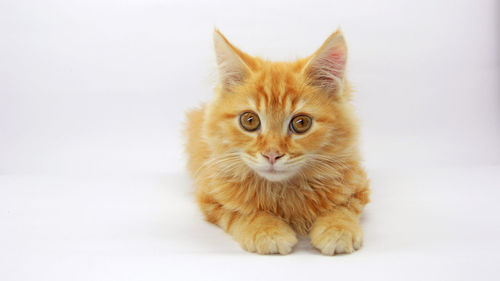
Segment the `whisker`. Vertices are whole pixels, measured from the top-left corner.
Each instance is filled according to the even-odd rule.
[[[213,158],[208,160],[201,165],[197,170],[194,175],[196,177],[200,172],[206,168],[211,167],[215,167],[220,165],[226,162],[234,161],[238,159],[239,159],[239,152],[230,152]]]

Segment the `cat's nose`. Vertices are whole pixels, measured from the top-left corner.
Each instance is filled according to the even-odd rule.
[[[271,165],[275,164],[278,159],[284,156],[285,155],[277,151],[272,151],[274,152],[270,152],[262,153],[263,157],[266,158]]]

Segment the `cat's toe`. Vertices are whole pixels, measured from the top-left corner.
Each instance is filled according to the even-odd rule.
[[[296,234],[286,233],[274,233],[272,234],[262,234],[257,236],[255,241],[256,245],[257,253],[262,254],[287,254],[291,252],[293,247],[297,242]]]
[[[292,251],[293,247],[298,241],[295,233],[290,229],[268,229],[256,232],[251,238],[246,240],[242,245],[247,251],[254,252],[261,254],[288,254]]]
[[[311,231],[310,236],[312,244],[324,254],[329,255],[351,253],[360,248],[362,244],[362,233],[360,228],[346,229],[338,227],[332,226],[327,227],[319,227]]]

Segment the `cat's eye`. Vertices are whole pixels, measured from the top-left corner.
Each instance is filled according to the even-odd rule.
[[[301,134],[304,133],[309,130],[312,124],[312,118],[306,115],[297,115],[292,119],[290,123],[290,127],[291,131],[297,134]]]
[[[260,120],[257,114],[253,112],[245,112],[240,115],[240,125],[246,130],[251,132],[257,130],[260,126]]]

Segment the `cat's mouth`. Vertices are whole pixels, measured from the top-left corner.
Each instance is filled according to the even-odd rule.
[[[261,176],[265,178],[270,181],[282,181],[290,177],[294,174],[294,172],[290,170],[279,170],[274,167],[275,166],[272,166],[261,169],[255,169],[256,172]]]
[[[283,181],[288,179],[295,175],[297,171],[297,165],[290,166],[285,163],[288,161],[285,156],[277,163],[270,163],[262,157],[256,159],[248,156],[244,154],[241,159],[259,176],[269,181],[276,182]]]

